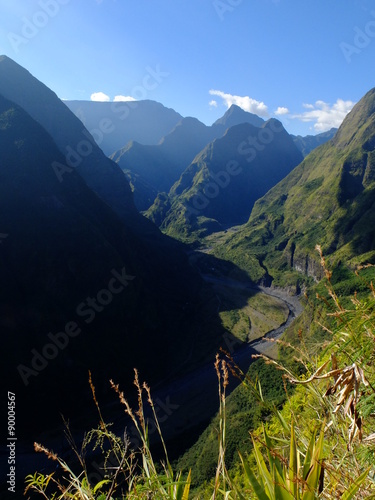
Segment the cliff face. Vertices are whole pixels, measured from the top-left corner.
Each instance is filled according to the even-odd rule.
[[[321,280],[323,276],[323,272],[320,263],[315,259],[309,255],[305,254],[306,255],[294,255],[291,261],[291,267],[295,270],[308,277],[312,277],[316,283]]]

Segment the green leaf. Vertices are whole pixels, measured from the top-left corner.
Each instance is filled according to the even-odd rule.
[[[289,491],[286,485],[285,480],[278,472],[276,468],[275,471],[275,483],[274,481],[275,500],[295,500],[296,497]]]
[[[341,499],[344,500],[351,500],[357,492],[367,477],[371,467],[370,467],[364,471],[359,477],[348,489],[342,496]]]
[[[284,418],[280,412],[278,410],[276,414],[276,415],[281,424],[283,428],[286,432],[289,432],[289,427],[286,422]]]
[[[264,426],[263,427],[263,433],[266,446],[267,450],[267,453],[271,471],[274,469],[272,468],[277,468],[278,471],[281,476],[283,473],[283,468],[282,464],[278,458],[273,456],[273,455],[270,450],[273,448],[271,441],[268,435]]]
[[[258,445],[252,437],[254,452],[257,464],[259,476],[264,480],[265,491],[272,495],[274,488],[274,484],[272,476],[268,470],[263,457],[261,453]]]
[[[312,435],[309,444],[308,448],[306,452],[303,468],[302,477],[305,482],[306,480],[308,475],[311,467],[311,463],[315,444],[316,434],[316,430],[315,430]]]
[[[260,381],[259,380],[258,385],[259,393],[261,400],[261,401],[265,402],[264,401],[262,390]]]
[[[307,491],[305,491],[302,497],[302,500],[314,500],[315,496],[315,492],[317,491],[319,485],[321,468],[321,463],[323,456],[324,424],[323,425],[318,440],[315,445],[312,456],[311,465],[306,481]]]
[[[243,458],[241,454],[239,454],[245,473],[248,480],[259,500],[270,500],[270,498],[265,492],[263,485],[259,483],[257,479],[248,464]]]
[[[95,494],[99,489],[106,484],[110,483],[111,481],[108,479],[104,479],[96,484],[93,489],[93,493]]]
[[[176,484],[176,490],[174,498],[176,500],[188,500],[189,490],[190,492],[191,478],[191,469],[185,482],[184,478],[183,480],[181,473],[179,475],[175,484]]]
[[[188,500],[190,488],[191,482],[191,470],[190,470],[187,478],[186,483],[183,494],[182,499],[183,500]]]
[[[291,433],[290,448],[289,465],[288,476],[288,480],[287,484],[289,488],[293,493],[295,499],[299,500],[299,493],[297,480],[298,476],[298,463],[297,448],[294,427],[294,423],[292,419],[291,426]]]

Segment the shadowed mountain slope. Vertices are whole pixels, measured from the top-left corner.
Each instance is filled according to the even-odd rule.
[[[54,171],[58,180],[64,182],[74,168],[91,189],[120,216],[125,223],[137,231],[156,234],[153,226],[140,216],[134,205],[132,193],[127,179],[121,170],[116,164],[106,157],[82,123],[52,91],[23,68],[6,56],[0,56],[0,94],[19,105],[51,135],[63,156],[60,162],[51,161],[51,167]]]
[[[88,187],[75,170],[61,183],[50,166],[52,161],[63,161],[63,157],[49,134],[20,107],[0,96],[0,321],[3,349],[6,354],[1,367],[2,389],[16,391],[18,404],[17,423],[19,440],[27,438],[26,429],[52,429],[61,412],[67,416],[84,411],[91,398],[87,380],[88,370],[92,370],[98,382],[98,395],[104,402],[109,397],[108,381],[112,376],[126,386],[131,385],[135,365],[150,384],[183,369],[187,362],[198,363],[212,355],[219,346],[221,326],[216,316],[216,308],[210,312],[211,291],[204,289],[201,279],[190,266],[180,244],[151,246],[124,225],[119,217]],[[207,321],[216,326],[201,339],[196,333]],[[48,400],[48,408],[39,402]],[[12,380],[12,389],[6,385]]]

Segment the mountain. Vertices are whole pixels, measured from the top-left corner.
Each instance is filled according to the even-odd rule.
[[[82,385],[79,372],[86,363],[94,363],[101,370],[106,357],[95,344],[100,338],[100,330],[109,332],[108,342],[130,343],[120,325],[119,307],[135,307],[140,284],[129,278],[129,286],[125,287],[109,311],[117,310],[116,318],[98,314],[95,322],[91,325],[91,308],[87,307],[88,316],[77,313],[76,308],[87,297],[94,296],[109,283],[114,271],[137,275],[137,263],[127,241],[130,236],[108,207],[90,190],[75,170],[60,183],[51,166],[52,161],[65,161],[52,139],[43,128],[19,107],[0,96],[0,109],[1,193],[0,200],[1,208],[0,225],[6,237],[1,244],[1,295],[0,299],[2,342],[7,354],[2,366],[20,395],[20,405],[29,417],[29,424],[32,428],[40,418],[44,424],[45,419],[32,404],[33,397],[48,397],[53,415],[59,391],[63,408],[66,402],[66,390],[74,383]],[[69,348],[59,350],[47,334],[61,338],[64,344],[70,338],[57,333],[69,329],[71,338]],[[19,424],[25,420],[20,412]],[[109,300],[109,293],[106,298],[103,292],[103,301]],[[113,356],[113,364],[119,363]]]
[[[223,116],[214,123],[213,126],[221,126],[226,129],[239,124],[244,123],[249,123],[257,127],[260,127],[264,124],[264,120],[258,116],[252,113],[244,111],[243,109],[233,103]]]
[[[307,156],[303,162],[255,204],[248,223],[234,235],[230,236],[216,253],[246,268],[254,279],[262,280],[267,274],[279,284],[289,280],[298,281],[298,276],[293,279],[292,270],[317,279],[321,276],[319,258],[314,246],[321,245],[324,255],[333,262],[345,261],[351,264],[375,261],[375,100],[375,89],[372,89],[358,102],[347,116],[333,139],[320,146]],[[245,262],[243,255],[249,256]]]
[[[297,147],[302,153],[305,158],[312,150],[328,141],[333,138],[338,129],[336,128],[331,128],[330,130],[316,135],[300,136],[292,136],[293,139]]]
[[[52,137],[63,156],[62,161],[58,162],[51,162],[50,168],[54,170],[57,180],[65,182],[70,173],[75,169],[93,191],[119,215],[124,222],[135,230],[147,233],[155,234],[155,228],[139,215],[134,205],[132,193],[127,179],[121,170],[116,164],[106,157],[82,123],[52,91],[23,68],[6,56],[0,56],[0,94],[25,109]]]
[[[94,137],[105,154],[109,156],[125,146],[129,141],[135,141],[142,144],[153,145],[158,144],[162,138],[170,132],[183,117],[172,109],[166,107],[159,103],[151,100],[142,100],[141,101],[109,102],[77,101],[63,101],[66,105],[82,122]]]
[[[179,178],[182,173],[198,153],[222,131],[219,127],[208,127],[194,118],[183,118],[176,126],[158,145],[143,145],[133,141],[110,157],[120,166],[123,171],[130,175],[133,183],[135,204],[139,210],[145,210],[149,208],[159,192],[168,191]],[[147,184],[149,195],[145,196],[144,184]],[[139,185],[141,180],[143,185]]]
[[[124,172],[127,177],[133,192],[134,202],[139,211],[145,210],[152,205],[155,199],[158,195],[158,190],[151,184],[140,175],[129,170],[125,169]]]
[[[104,385],[112,375],[131,382],[133,366],[137,366],[149,378],[155,380],[181,366],[187,357],[192,355],[191,338],[202,282],[188,264],[178,244],[159,253],[125,227],[119,218],[87,186],[75,170],[63,182],[59,181],[50,165],[54,161],[63,161],[63,156],[48,133],[17,105],[0,96],[0,225],[2,238],[0,248],[0,318],[3,349],[7,354],[2,363],[2,387],[7,379],[18,394],[20,411],[17,419],[20,431],[27,422],[28,428],[50,426],[57,420],[60,411],[70,413],[73,407],[83,408],[90,398],[87,389],[87,370],[92,369]],[[35,401],[48,398],[48,410]],[[103,395],[103,387],[97,390]]]
[[[260,126],[265,122],[255,115],[244,111],[236,105],[232,105],[222,118],[218,120],[211,126],[207,126],[195,118],[188,117],[181,120],[171,132],[162,139],[158,145],[143,145],[133,141],[123,148],[115,153],[111,157],[131,179],[135,203],[138,209],[142,211],[147,210],[152,204],[155,198],[154,193],[168,192],[172,186],[179,178],[182,173],[202,150],[206,146],[215,139],[222,137],[229,127],[243,123],[249,123],[256,126]]]
[[[168,234],[189,239],[192,233],[203,235],[227,226],[243,223],[247,220],[255,201],[262,196],[273,186],[290,172],[302,159],[302,155],[297,149],[291,138],[278,120],[271,119],[259,127],[246,123],[229,128],[223,137],[211,142],[194,160],[171,189],[168,198],[161,194],[147,213],[148,217],[160,226]]]

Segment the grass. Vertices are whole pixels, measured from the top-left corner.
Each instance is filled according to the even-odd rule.
[[[249,342],[261,338],[267,333],[285,323],[289,314],[288,308],[284,302],[274,297],[261,293],[254,293],[249,298],[249,293],[231,290],[230,293],[223,287],[216,287],[219,291],[222,302],[222,310],[219,314],[223,325],[227,330],[242,341]],[[240,309],[236,308],[236,303],[242,304],[245,303]]]

